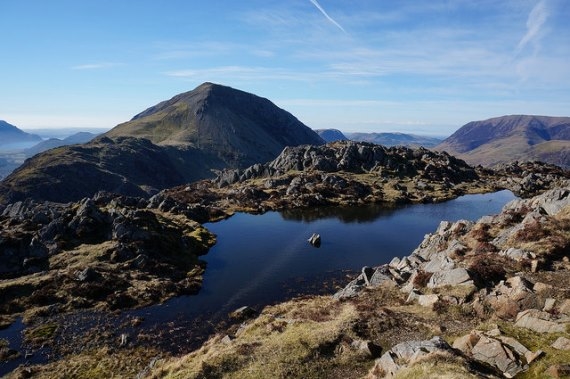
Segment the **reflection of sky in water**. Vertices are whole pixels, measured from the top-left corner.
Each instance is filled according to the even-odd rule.
[[[199,319],[215,322],[240,306],[247,305],[259,307],[289,298],[287,287],[296,287],[297,292],[308,293],[312,291],[309,287],[334,274],[341,276],[341,270],[359,270],[364,266],[374,266],[389,262],[395,256],[409,255],[423,239],[425,234],[434,232],[442,220],[455,221],[460,219],[477,220],[480,216],[499,213],[503,205],[515,197],[508,190],[492,194],[469,195],[445,203],[417,205],[388,209],[373,205],[362,207],[295,210],[281,213],[269,212],[262,215],[237,214],[226,220],[204,225],[217,235],[218,241],[202,259],[208,262],[202,289],[197,296],[183,296],[169,300],[164,304],[124,313],[124,315],[140,315],[144,317],[146,327],[160,327],[169,322],[189,323]],[[321,248],[314,248],[306,241],[314,231],[322,236]],[[0,332],[0,338],[14,335],[23,326],[17,323],[6,330]]]

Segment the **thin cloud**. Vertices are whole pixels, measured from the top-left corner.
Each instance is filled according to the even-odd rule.
[[[333,24],[346,34],[348,34],[347,33],[344,28],[329,15],[322,7],[318,2],[317,0],[310,0],[310,1],[326,18]]]
[[[543,27],[546,22],[549,15],[549,11],[547,7],[546,0],[542,0],[536,4],[529,14],[526,25],[527,26],[527,30],[525,34],[521,39],[518,44],[517,48],[517,52],[519,52],[526,47],[529,43],[535,44],[535,48],[538,49],[540,40],[542,33]]]
[[[105,62],[107,63],[96,63],[86,64],[74,66],[71,67],[72,70],[94,70],[110,68],[115,67],[123,65],[119,63]]]

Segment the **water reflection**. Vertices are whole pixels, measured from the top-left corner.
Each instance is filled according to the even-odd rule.
[[[284,220],[291,221],[312,222],[317,220],[330,219],[336,219],[344,223],[370,223],[382,217],[386,217],[406,206],[393,206],[385,204],[372,204],[363,206],[339,206],[323,207],[307,209],[293,209],[280,211],[279,213]]]

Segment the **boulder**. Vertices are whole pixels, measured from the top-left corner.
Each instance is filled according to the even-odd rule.
[[[313,246],[318,248],[321,244],[321,237],[319,234],[315,233],[314,232],[308,240],[309,243]]]
[[[501,371],[505,377],[512,378],[519,373],[523,371],[527,368],[520,363],[511,349],[504,345],[501,341],[482,335],[481,335],[479,340],[473,348],[471,352],[473,359],[483,362]]]
[[[368,356],[372,358],[377,358],[381,355],[382,351],[382,347],[379,346],[372,342],[368,340],[353,340],[350,346],[354,349],[358,350],[364,353]]]
[[[516,318],[515,326],[529,329],[541,333],[562,333],[566,331],[566,326],[570,321],[569,317],[564,317],[560,319],[554,319],[552,315],[546,312],[535,309],[528,309],[521,312],[519,312]]]
[[[550,346],[558,350],[570,350],[570,339],[561,336]]]
[[[426,295],[419,295],[418,298],[418,304],[425,307],[433,307],[433,306],[439,299],[439,295],[435,294],[430,294]]]
[[[371,277],[369,281],[369,285],[375,287],[375,286],[386,285],[394,286],[397,284],[393,279],[392,275],[391,270],[384,266],[379,266],[374,272]]]
[[[415,361],[425,355],[436,352],[451,352],[453,351],[447,342],[440,337],[437,336],[429,340],[419,341],[410,341],[397,344],[375,361],[373,368],[369,372],[368,378],[379,378],[375,373],[380,372],[385,374],[381,378],[393,378],[399,370],[403,368],[409,363]]]
[[[539,305],[539,299],[533,291],[533,284],[523,278],[518,276],[514,276],[504,281],[499,282],[484,299],[493,307],[499,317],[506,318],[514,318],[521,310],[538,307]]]
[[[428,262],[423,266],[423,271],[434,273],[440,271],[447,271],[455,269],[455,264],[453,260],[446,256],[435,256]]]
[[[360,277],[352,281],[346,286],[342,289],[337,292],[333,295],[333,299],[338,300],[346,299],[358,296],[358,293],[364,289],[366,285],[364,279]]]
[[[229,316],[233,319],[240,320],[244,320],[255,317],[257,315],[257,311],[256,311],[252,308],[248,306],[243,306],[231,312]]]
[[[437,288],[446,286],[465,285],[472,285],[474,284],[467,270],[463,268],[454,268],[456,269],[448,270],[444,271],[434,272],[429,281],[427,285],[428,288]]]

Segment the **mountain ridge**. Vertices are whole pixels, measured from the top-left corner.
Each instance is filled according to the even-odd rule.
[[[472,164],[490,166],[517,160],[541,160],[568,168],[570,164],[570,117],[556,117],[532,115],[511,115],[487,119],[482,121],[472,121],[463,126],[434,149],[439,150],[444,150]]]

